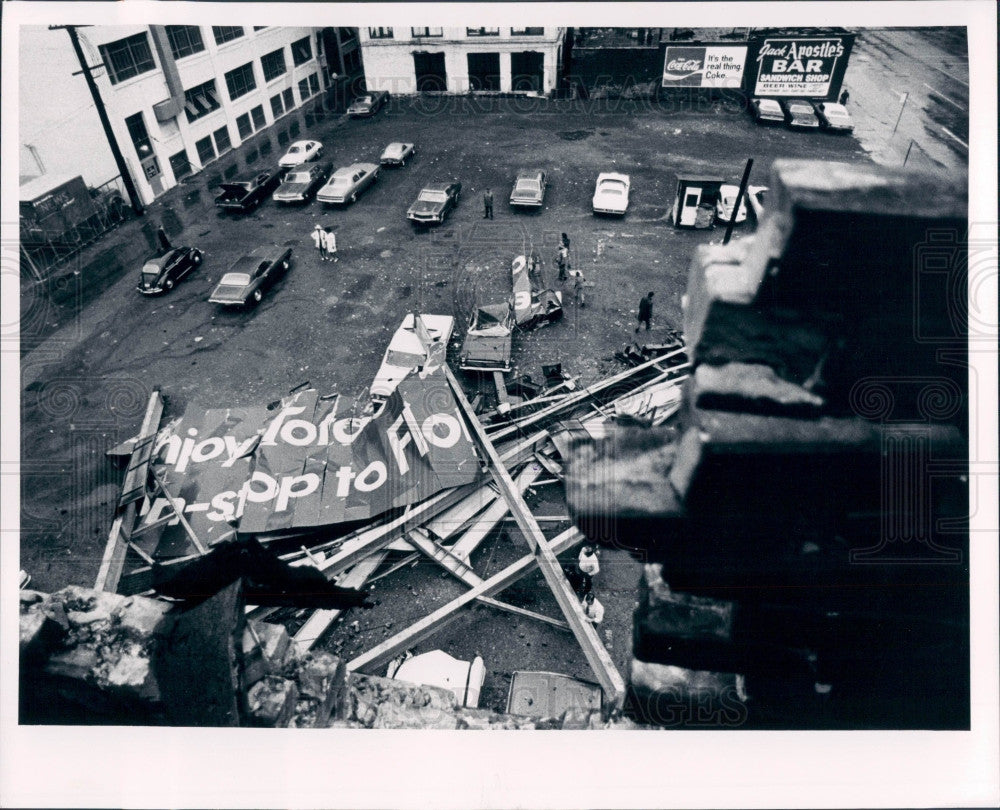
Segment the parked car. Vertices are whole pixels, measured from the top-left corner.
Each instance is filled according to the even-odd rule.
[[[520,206],[536,208],[542,207],[547,186],[546,172],[539,170],[520,171],[516,178],[509,200],[510,206]]]
[[[246,213],[255,208],[273,193],[282,179],[277,173],[267,172],[262,172],[250,178],[221,184],[221,193],[215,199],[215,205],[225,211],[235,213]]]
[[[458,203],[461,190],[461,182],[446,182],[431,183],[423,188],[414,202],[407,211],[406,217],[413,222],[419,224],[441,223]]]
[[[846,107],[838,103],[828,102],[814,102],[814,107],[822,128],[829,131],[842,132],[848,133],[853,132],[854,126],[850,115]]]
[[[322,157],[323,151],[323,143],[312,140],[301,140],[293,143],[279,162],[280,168],[289,168],[294,167],[306,162],[317,160]]]
[[[389,93],[385,91],[375,91],[359,97],[350,105],[347,111],[348,116],[352,118],[356,118],[373,116],[376,113],[386,104],[389,98]]]
[[[716,204],[716,218],[721,222],[727,225],[730,220],[739,190],[739,185],[722,184],[719,191],[719,198]],[[741,201],[735,220],[737,224],[744,222],[747,216],[747,197],[750,193],[749,188]]]
[[[221,279],[209,298],[209,302],[227,306],[244,306],[252,302],[258,302],[263,298],[263,293],[279,279],[289,269],[292,249],[280,246],[265,246],[256,249],[251,253],[238,259]]]
[[[750,111],[755,121],[760,124],[767,123],[784,123],[785,116],[780,104],[776,100],[767,98],[752,98],[750,106]]]
[[[328,182],[322,188],[317,195],[317,200],[323,203],[334,204],[355,203],[358,195],[375,182],[379,175],[380,170],[377,165],[370,163],[356,163],[349,166],[337,169],[330,177]]]
[[[139,283],[137,287],[138,291],[145,295],[155,295],[172,289],[179,281],[202,263],[204,254],[199,249],[190,247],[179,247],[164,252],[146,260],[141,270]]]
[[[393,142],[388,145],[383,152],[380,158],[380,164],[384,166],[405,166],[407,159],[416,156],[416,151],[414,143]]]
[[[432,357],[443,364],[454,327],[454,318],[450,316],[408,313],[388,345],[381,365],[370,388],[371,398],[378,404],[385,401],[392,393],[403,379],[413,372],[422,369]]]
[[[471,662],[457,659],[442,650],[438,649],[415,655],[408,652],[389,663],[386,677],[411,684],[431,686],[449,690],[453,693],[457,705],[472,708],[478,707],[482,687],[485,677],[485,666],[482,657],[477,655]]]
[[[819,127],[819,121],[811,105],[808,101],[800,99],[782,99],[781,104],[785,114],[785,121],[790,128],[805,129],[815,129]]]
[[[273,195],[274,202],[283,203],[305,202],[315,196],[329,174],[331,164],[308,163],[292,169],[285,175],[280,185]]]
[[[593,212],[607,214],[624,215],[629,204],[630,180],[628,175],[608,172],[599,174],[596,183],[595,191],[592,202]]]
[[[510,371],[511,365],[513,331],[515,323],[513,307],[509,301],[505,303],[485,305],[476,308],[470,316],[467,332],[460,354],[460,366],[463,370],[480,371]]]

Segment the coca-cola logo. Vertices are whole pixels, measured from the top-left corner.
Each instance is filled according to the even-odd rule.
[[[667,63],[666,69],[669,71],[696,71],[701,69],[701,61],[694,59],[686,59],[676,58]]]

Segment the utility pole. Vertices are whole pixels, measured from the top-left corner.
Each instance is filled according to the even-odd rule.
[[[729,243],[740,206],[745,197],[750,174],[753,164],[753,158],[747,160],[747,161],[738,192],[726,231],[723,242],[723,246]]]
[[[95,68],[103,67],[103,63],[98,65],[92,66],[87,65],[75,26],[71,25],[64,26],[49,26],[50,30],[62,28],[66,30],[69,35],[82,70],[72,75],[83,74],[88,86],[109,144],[113,156],[120,173],[124,185],[131,202],[131,206],[136,215],[144,215],[144,206],[119,146],[98,88],[91,73]]]

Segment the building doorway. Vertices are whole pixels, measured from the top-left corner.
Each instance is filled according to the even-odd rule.
[[[539,52],[516,52],[511,54],[511,88],[515,91],[542,93],[544,87],[543,54]]]
[[[421,52],[413,53],[416,82],[416,91],[421,92],[443,92],[447,90],[447,76],[445,66],[445,55],[442,51],[437,53]]]
[[[469,89],[475,91],[500,91],[500,66],[499,53],[468,53]]]

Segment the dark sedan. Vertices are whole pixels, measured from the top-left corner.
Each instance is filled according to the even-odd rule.
[[[267,246],[256,249],[252,253],[237,260],[216,286],[209,298],[209,302],[227,306],[243,306],[261,301],[264,292],[286,273],[290,265],[291,248],[278,246]]]
[[[542,170],[520,171],[516,178],[509,200],[509,205],[531,208],[542,208],[547,185],[546,175]]]
[[[371,116],[378,112],[387,102],[389,98],[389,93],[385,91],[376,91],[364,95],[357,98],[350,106],[347,111],[348,116],[352,118],[367,117]]]
[[[800,99],[782,99],[781,104],[785,114],[785,121],[790,128],[801,129],[819,129],[819,121],[812,106],[808,101]]]
[[[203,260],[203,254],[199,249],[188,247],[170,249],[164,253],[147,259],[142,268],[137,290],[144,295],[155,295],[172,289],[176,283],[200,265]]]
[[[314,163],[309,163],[290,170],[285,175],[281,184],[273,194],[273,199],[279,203],[288,203],[305,202],[313,198],[326,179],[331,168],[330,164],[321,165]]]
[[[419,194],[417,200],[407,209],[407,218],[416,224],[424,224],[441,223],[452,209],[456,207],[460,196],[461,188],[461,182],[449,182],[432,183],[424,187]]]
[[[215,205],[224,211],[235,213],[246,213],[255,208],[274,192],[280,182],[280,177],[277,173],[261,172],[250,178],[233,181],[221,185],[221,193],[215,198]]]

